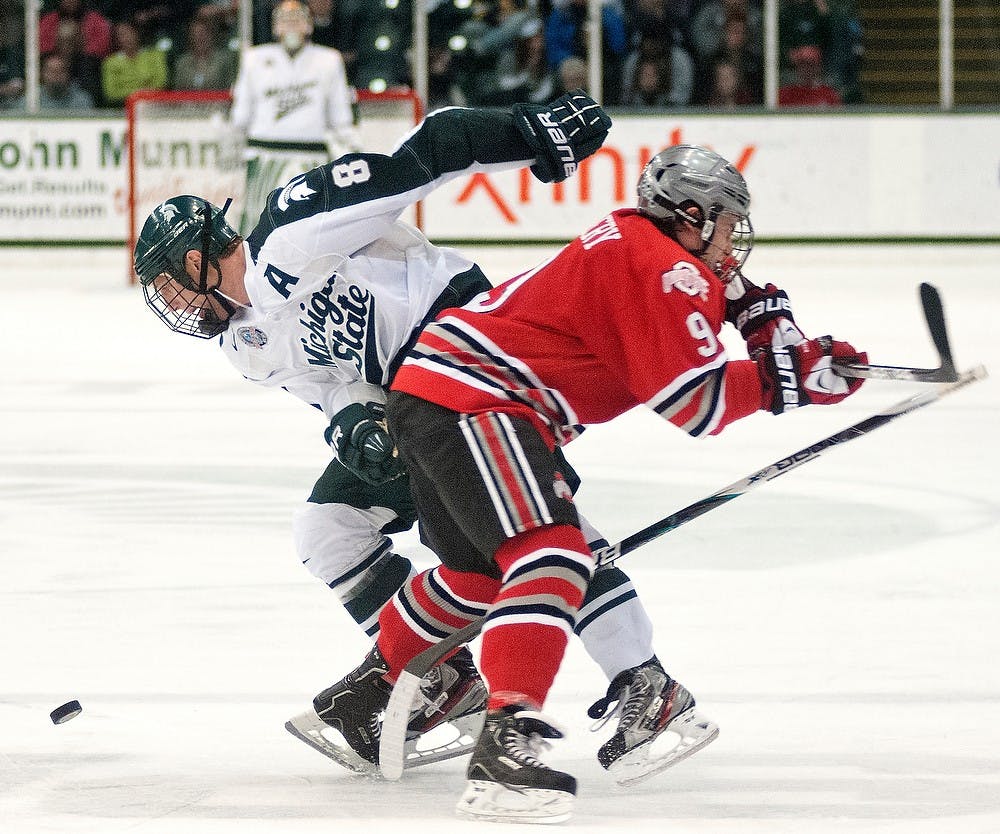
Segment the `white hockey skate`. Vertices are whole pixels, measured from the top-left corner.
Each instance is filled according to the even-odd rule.
[[[607,696],[594,704],[588,712],[591,717],[601,719],[593,729],[597,730],[615,715],[621,715],[616,732],[598,751],[598,760],[622,787],[637,784],[685,759],[715,740],[720,732],[717,725],[696,711],[695,700],[683,686],[669,677],[655,657],[649,661],[619,674],[611,684]],[[606,714],[607,707],[614,701],[618,703]]]
[[[378,758],[382,716],[392,687],[383,677],[388,668],[376,646],[358,668],[314,698],[313,708],[289,720],[284,727],[294,736],[333,761],[356,773],[372,776],[379,776]],[[420,692],[407,729],[404,766],[408,768],[452,758],[470,752],[482,726],[487,692],[469,653],[465,649],[429,672],[421,682]]]

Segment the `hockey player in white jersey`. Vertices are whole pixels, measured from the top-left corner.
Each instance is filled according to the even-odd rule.
[[[224,211],[194,196],[178,196],[159,205],[144,223],[135,251],[135,267],[148,304],[173,331],[218,340],[224,352],[245,377],[263,385],[283,388],[324,412],[334,456],[293,523],[298,553],[309,570],[336,591],[349,613],[369,635],[377,635],[379,611],[414,572],[409,560],[393,552],[388,534],[411,527],[415,518],[409,488],[381,419],[382,403],[398,362],[425,323],[443,308],[461,305],[490,286],[477,266],[454,250],[433,246],[419,231],[398,220],[402,210],[447,180],[472,172],[529,166],[542,182],[561,181],[602,144],[611,120],[580,90],[545,106],[518,105],[510,112],[450,108],[431,115],[389,156],[356,152],[296,177],[271,194],[259,223],[245,241],[225,222]],[[613,683],[598,705],[601,714],[616,700],[633,722],[678,686],[663,670],[652,649],[652,625],[627,575],[617,568],[599,571],[587,591],[576,628],[588,652]],[[413,735],[443,720],[481,715],[485,691],[466,649],[437,668],[424,683],[425,708],[410,721]],[[323,716],[334,698],[333,687],[315,697],[312,710],[288,723],[290,731],[325,754],[357,770],[372,770],[377,761],[377,737],[366,759],[329,741]],[[683,725],[699,732],[681,748],[688,753],[709,742],[718,730],[708,721],[692,721],[695,700],[685,695],[662,700],[664,714],[653,715],[655,730],[639,736],[644,743],[664,731],[683,711]],[[633,751],[636,741],[621,728],[599,758],[608,769]],[[674,761],[669,756],[639,768],[651,773]],[[587,539],[596,547],[604,543],[592,528]],[[441,752],[441,759],[465,751],[455,746]]]
[[[275,7],[272,16],[272,29],[275,42],[249,48],[242,53],[238,76],[233,89],[233,102],[230,117],[232,125],[246,137],[246,186],[240,230],[244,234],[255,225],[269,193],[292,177],[359,147],[354,121],[355,93],[348,83],[343,57],[338,50],[311,43],[312,21],[308,6],[298,0],[285,0]]]

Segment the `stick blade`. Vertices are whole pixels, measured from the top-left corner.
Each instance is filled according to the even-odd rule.
[[[405,757],[405,735],[410,716],[410,709],[420,687],[421,677],[404,670],[399,676],[395,684],[388,704],[384,713],[380,740],[379,765],[382,777],[389,781],[398,781],[403,773]]]
[[[925,282],[918,285],[922,310],[929,333],[939,360],[939,365],[935,368],[919,368],[899,366],[861,364],[836,359],[832,362],[835,371],[843,377],[934,383],[952,383],[959,379],[959,374],[953,359],[940,293],[935,286]]]
[[[939,356],[941,367],[948,370],[955,371],[955,365],[952,354],[945,319],[942,300],[939,292],[935,286],[924,281],[919,287],[920,300],[931,339]]]

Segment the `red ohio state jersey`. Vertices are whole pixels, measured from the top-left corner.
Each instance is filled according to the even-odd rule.
[[[607,421],[642,403],[695,437],[718,433],[729,423],[762,408],[762,389],[755,363],[748,360],[729,361],[718,336],[725,319],[724,284],[707,267],[635,210],[620,210],[609,215],[541,266],[515,277],[459,309],[445,310],[427,327],[397,373],[392,387],[461,413],[507,411],[529,419],[554,443],[566,443],[585,425]]]

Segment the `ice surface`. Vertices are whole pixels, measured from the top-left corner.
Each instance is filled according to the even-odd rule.
[[[193,834],[494,831],[451,815],[464,778],[461,761],[428,766],[391,785],[353,777],[285,733],[282,723],[364,656],[368,644],[326,588],[296,562],[288,519],[327,461],[320,416],[288,396],[243,382],[211,344],[168,333],[124,282],[122,254],[95,250],[0,250],[0,617],[0,833]],[[547,707],[571,730],[551,758],[581,781],[576,816],[565,828],[593,832],[988,832],[1000,830],[1000,525],[997,380],[993,378],[903,418],[623,558],[655,620],[657,653],[722,729],[717,743],[638,788],[616,789],[594,758],[610,728],[591,735],[585,709],[607,685],[578,644],[572,645]],[[935,361],[917,303],[916,284],[925,279],[941,287],[959,365],[983,362],[1000,376],[998,247],[757,247],[749,275],[786,286],[805,332],[848,338],[881,363],[926,365]],[[916,391],[911,383],[871,382],[845,405],[774,418],[760,413],[715,438],[695,442],[641,410],[586,434],[568,450],[585,481],[578,503],[613,540]],[[494,278],[537,262],[544,250],[500,247],[481,251],[481,261]],[[52,726],[47,713],[73,697],[85,711],[65,725]],[[408,534],[397,543],[423,565],[431,559]]]

